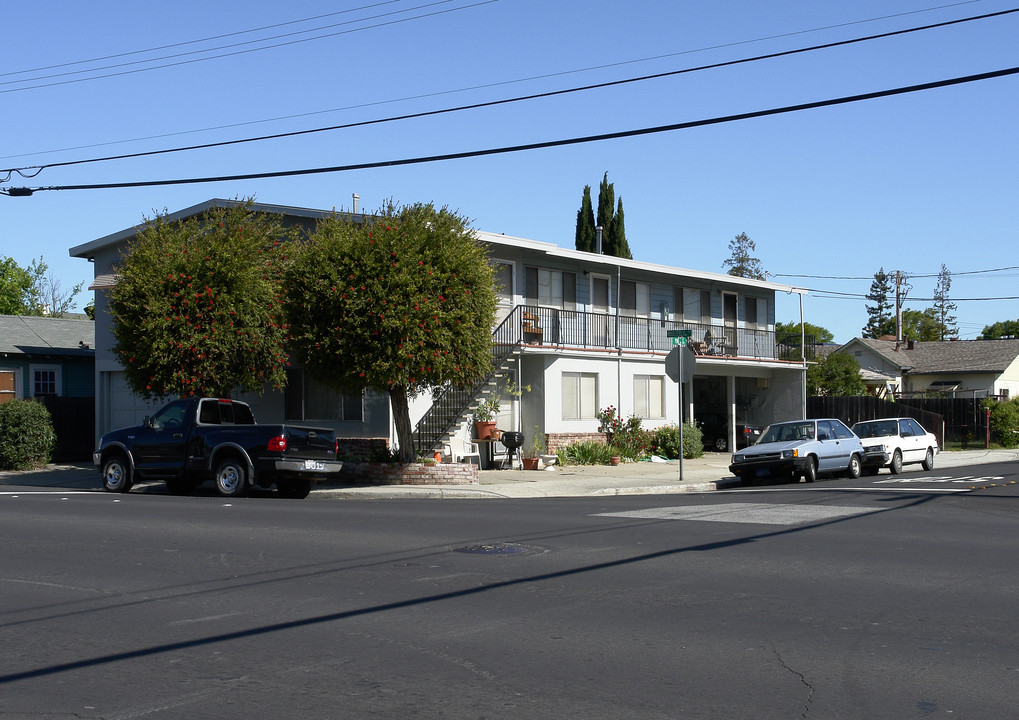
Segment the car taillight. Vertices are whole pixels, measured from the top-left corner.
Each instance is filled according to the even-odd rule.
[[[334,442],[334,456],[338,456],[339,446],[339,439],[337,438]]]
[[[269,440],[267,447],[268,451],[277,451],[282,452],[286,450],[287,444],[286,436],[280,435]]]

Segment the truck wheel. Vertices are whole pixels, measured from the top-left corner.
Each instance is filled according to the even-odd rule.
[[[243,497],[247,492],[248,486],[247,471],[243,462],[236,458],[232,458],[220,462],[215,472],[215,482],[217,491],[224,497]]]
[[[862,469],[860,458],[857,454],[853,454],[850,459],[847,471],[848,476],[853,479],[857,479],[860,477]]]
[[[278,493],[283,497],[291,499],[305,499],[310,493],[313,486],[313,481],[308,478],[299,478],[297,479],[281,481],[277,482]]]
[[[892,474],[900,474],[903,468],[901,452],[897,449],[894,453],[890,466],[890,470]]]
[[[934,452],[932,448],[928,448],[926,453],[925,458],[922,462],[922,466],[923,470],[928,471],[932,470],[934,467]]]
[[[804,480],[808,483],[812,483],[816,481],[817,477],[817,466],[816,461],[813,457],[809,457],[808,460],[807,465],[802,474]]]
[[[102,476],[104,489],[109,492],[120,493],[128,492],[131,488],[133,483],[131,479],[129,467],[126,460],[123,455],[115,454],[110,456],[104,461],[102,469]]]

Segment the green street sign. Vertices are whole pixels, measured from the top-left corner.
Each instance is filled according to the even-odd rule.
[[[671,338],[673,347],[680,346],[687,346],[688,337],[684,336],[675,336]]]
[[[670,330],[667,330],[667,337],[674,338],[687,338],[691,337],[692,333],[691,329],[674,329]]]

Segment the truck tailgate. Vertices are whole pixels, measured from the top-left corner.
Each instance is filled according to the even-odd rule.
[[[284,430],[287,440],[286,455],[302,458],[317,459],[335,459],[336,432],[330,429],[293,426],[286,425]]]

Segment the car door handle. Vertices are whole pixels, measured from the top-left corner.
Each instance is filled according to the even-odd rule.
[[[175,433],[173,436],[174,439],[180,439],[183,437],[182,433]]]

